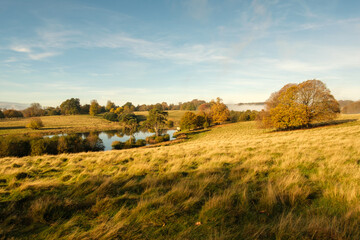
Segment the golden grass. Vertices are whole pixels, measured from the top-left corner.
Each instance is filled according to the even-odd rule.
[[[6,119],[0,121],[0,135],[19,134],[53,134],[65,132],[79,132],[98,131],[107,130],[120,129],[119,124],[115,122],[111,122],[104,119],[99,116],[81,115],[70,115],[66,116],[45,116],[39,117],[42,121],[44,125],[44,128],[36,130],[34,130],[24,127],[29,123],[32,118],[14,119]]]
[[[0,159],[0,238],[79,239],[360,239],[360,121],[360,115],[347,115],[340,118],[358,120],[352,122],[304,130],[273,132],[255,128],[255,122],[247,122],[225,125],[200,134],[189,141],[170,146],[91,153],[66,154],[55,156],[49,156]]]

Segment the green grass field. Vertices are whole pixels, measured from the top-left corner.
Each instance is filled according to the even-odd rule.
[[[196,239],[360,239],[360,115],[341,116],[341,120],[357,120],[334,125],[302,130],[279,132],[257,129],[253,121],[220,126],[199,134],[185,142],[168,146],[104,152],[0,159],[0,239]]]

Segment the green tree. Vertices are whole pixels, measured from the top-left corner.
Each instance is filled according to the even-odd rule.
[[[130,142],[132,142],[135,138],[134,139],[134,134],[138,131],[139,127],[138,121],[135,114],[132,113],[128,114],[124,113],[119,117],[119,121],[122,126],[125,133],[126,134],[130,136]]]
[[[96,100],[92,100],[90,104],[89,114],[93,116],[97,115],[100,111],[100,107],[101,108],[97,101]]]
[[[65,115],[72,115],[79,114],[81,109],[80,102],[81,101],[77,98],[70,98],[72,99],[68,99],[65,101],[60,105],[61,113]]]
[[[0,118],[5,118],[5,117],[4,113],[0,110]]]
[[[144,125],[147,129],[154,131],[156,136],[157,136],[161,135],[162,131],[166,124],[168,113],[163,111],[161,111],[155,108],[154,108],[150,110]]]
[[[185,113],[180,120],[180,128],[183,130],[188,130],[195,129],[197,127],[196,120],[196,114],[192,113],[194,112],[187,111],[189,112],[185,112]]]

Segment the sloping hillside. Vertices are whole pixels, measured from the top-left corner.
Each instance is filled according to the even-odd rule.
[[[0,238],[59,239],[360,239],[360,209],[360,115],[347,115],[346,119],[353,119],[358,121],[343,121],[339,124],[311,129],[283,132],[273,132],[257,129],[254,122],[247,122],[221,126],[195,136],[189,141],[172,146],[93,153],[0,159]]]

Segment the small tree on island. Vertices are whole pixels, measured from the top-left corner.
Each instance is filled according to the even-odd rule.
[[[278,91],[272,94],[265,104],[265,110],[261,112],[259,119],[261,126],[266,128],[287,129],[305,127],[313,123],[333,120],[340,112],[340,108],[339,104],[330,92],[330,91],[323,82],[314,79],[303,82],[299,84],[288,84]]]
[[[162,132],[166,124],[167,120],[168,113],[155,108],[154,108],[150,110],[146,121],[144,122],[144,126],[148,129],[154,131],[155,135],[157,136],[161,135]]]

